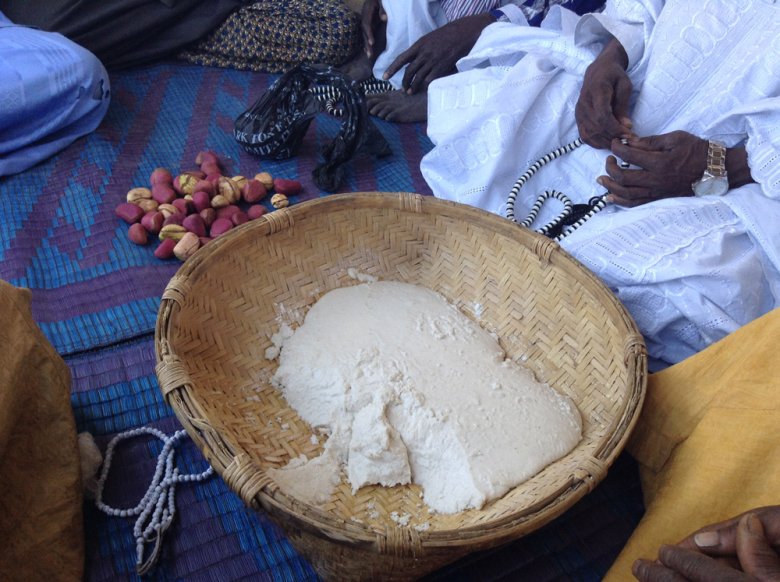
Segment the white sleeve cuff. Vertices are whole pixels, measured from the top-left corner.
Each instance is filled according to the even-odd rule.
[[[575,43],[579,46],[586,46],[595,42],[605,43],[612,38],[617,39],[625,50],[628,57],[628,69],[630,69],[640,61],[644,52],[644,31],[641,25],[617,21],[602,14],[592,13],[583,16],[577,25],[575,32]]]

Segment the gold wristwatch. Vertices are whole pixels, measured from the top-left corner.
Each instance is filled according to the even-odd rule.
[[[710,140],[708,144],[707,167],[701,178],[692,184],[693,193],[697,196],[720,196],[726,193],[729,189],[729,185],[726,167],[726,148],[724,144],[718,141]]]

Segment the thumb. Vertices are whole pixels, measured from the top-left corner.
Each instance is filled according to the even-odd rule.
[[[748,513],[741,518],[737,527],[736,543],[737,555],[740,561],[743,571],[761,581],[775,581],[780,580],[780,557],[767,540],[762,522],[756,514]]]

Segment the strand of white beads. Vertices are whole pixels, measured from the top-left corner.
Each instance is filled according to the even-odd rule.
[[[172,522],[175,511],[175,484],[183,482],[200,482],[211,476],[214,472],[211,466],[199,473],[191,474],[180,474],[174,463],[175,444],[186,435],[186,431],[178,430],[171,437],[152,427],[140,427],[115,435],[107,446],[101,472],[97,484],[95,503],[98,509],[108,515],[116,517],[138,516],[134,525],[133,532],[136,542],[136,567],[138,574],[142,575],[148,572],[155,564],[159,556],[163,535]],[[137,505],[132,508],[114,508],[103,502],[104,489],[117,445],[124,440],[137,437],[143,435],[153,435],[164,443],[157,460],[155,471],[148,489]],[[144,560],[145,546],[150,543],[154,544],[148,556]]]

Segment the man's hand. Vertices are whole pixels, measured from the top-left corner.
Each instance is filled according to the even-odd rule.
[[[764,582],[780,580],[780,505],[753,510],[725,522],[704,528],[674,546],[664,546],[660,549],[658,561],[638,560],[632,570],[636,578],[642,582],[681,581],[695,582],[756,580]]]
[[[496,20],[489,13],[460,18],[448,23],[422,37],[409,48],[398,56],[388,67],[383,76],[384,79],[389,79],[405,65],[408,65],[403,75],[402,86],[407,93],[412,94],[427,90],[428,85],[434,80],[456,72],[456,62],[468,54],[475,44],[483,29]]]
[[[624,161],[638,167],[638,169],[624,169],[619,166],[615,157],[610,155],[607,159],[606,170],[608,175],[599,177],[598,182],[609,191],[612,201],[620,205],[632,207],[664,198],[693,195],[692,184],[701,177],[706,168],[708,142],[689,133],[681,131],[643,138],[631,137],[624,145],[619,138],[611,141],[611,152]]]
[[[387,16],[382,5],[381,0],[365,0],[361,12],[361,29],[363,40],[364,51],[369,59],[374,59],[374,54],[375,34],[381,22],[387,22]]]
[[[616,40],[612,40],[605,47],[602,52],[586,70],[579,99],[575,109],[575,115],[580,137],[587,144],[598,149],[608,149],[613,139],[630,136],[632,124],[628,114],[629,98],[633,87],[626,73],[628,58],[622,45]]]

